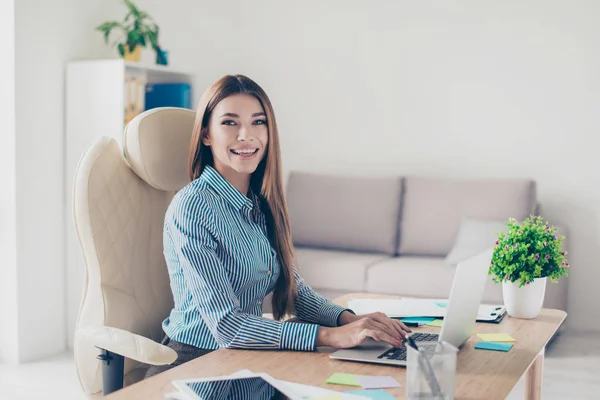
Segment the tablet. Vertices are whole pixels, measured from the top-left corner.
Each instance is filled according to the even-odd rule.
[[[252,376],[236,377],[227,376],[197,379],[179,380],[173,381],[173,385],[179,390],[187,395],[190,400],[257,400],[290,400],[303,399],[292,392],[284,385],[266,374],[253,374]]]

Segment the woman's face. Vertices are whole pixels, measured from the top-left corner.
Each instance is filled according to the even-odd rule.
[[[225,98],[216,105],[212,113],[209,123],[208,137],[202,139],[205,146],[210,146],[213,155],[215,167],[222,175],[228,176],[241,174],[250,175],[256,170],[266,151],[268,143],[268,136],[267,119],[261,104],[254,96],[247,94],[236,94]]]

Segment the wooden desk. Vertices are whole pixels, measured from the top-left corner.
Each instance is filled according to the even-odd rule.
[[[330,385],[323,381],[336,372],[371,375],[391,375],[405,386],[406,380],[406,368],[335,360],[328,358],[333,349],[322,348],[315,352],[257,351],[221,349],[107,396],[108,400],[164,399],[164,394],[175,390],[170,381],[178,379],[206,377],[231,374],[242,369],[248,369],[254,372],[266,372],[275,378],[342,391],[354,389],[346,386]],[[476,333],[486,333],[501,332],[509,334],[518,340],[509,352],[480,351],[473,348],[479,340],[473,335],[458,353],[455,399],[505,399],[522,376],[527,372],[526,400],[541,399],[541,386],[544,348],[566,317],[565,311],[544,309],[536,320],[518,320],[506,316],[500,324],[477,323]],[[394,298],[399,297],[362,294],[350,294],[334,301],[344,307],[353,298],[367,297]],[[405,387],[387,391],[399,399],[405,399]],[[424,327],[419,330],[440,330],[433,327]]]

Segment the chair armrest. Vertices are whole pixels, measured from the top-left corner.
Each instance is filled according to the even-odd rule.
[[[178,357],[177,353],[172,349],[140,335],[116,328],[104,326],[90,327],[77,330],[77,335],[94,346],[136,361],[152,365],[165,365],[173,363]]]

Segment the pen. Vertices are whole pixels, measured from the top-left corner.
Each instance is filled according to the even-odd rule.
[[[407,338],[408,343],[413,349],[417,351],[417,358],[423,372],[425,376],[426,380],[435,399],[442,399],[444,398],[440,387],[432,367],[427,358],[423,353],[423,352],[416,344],[413,338],[409,336]]]

